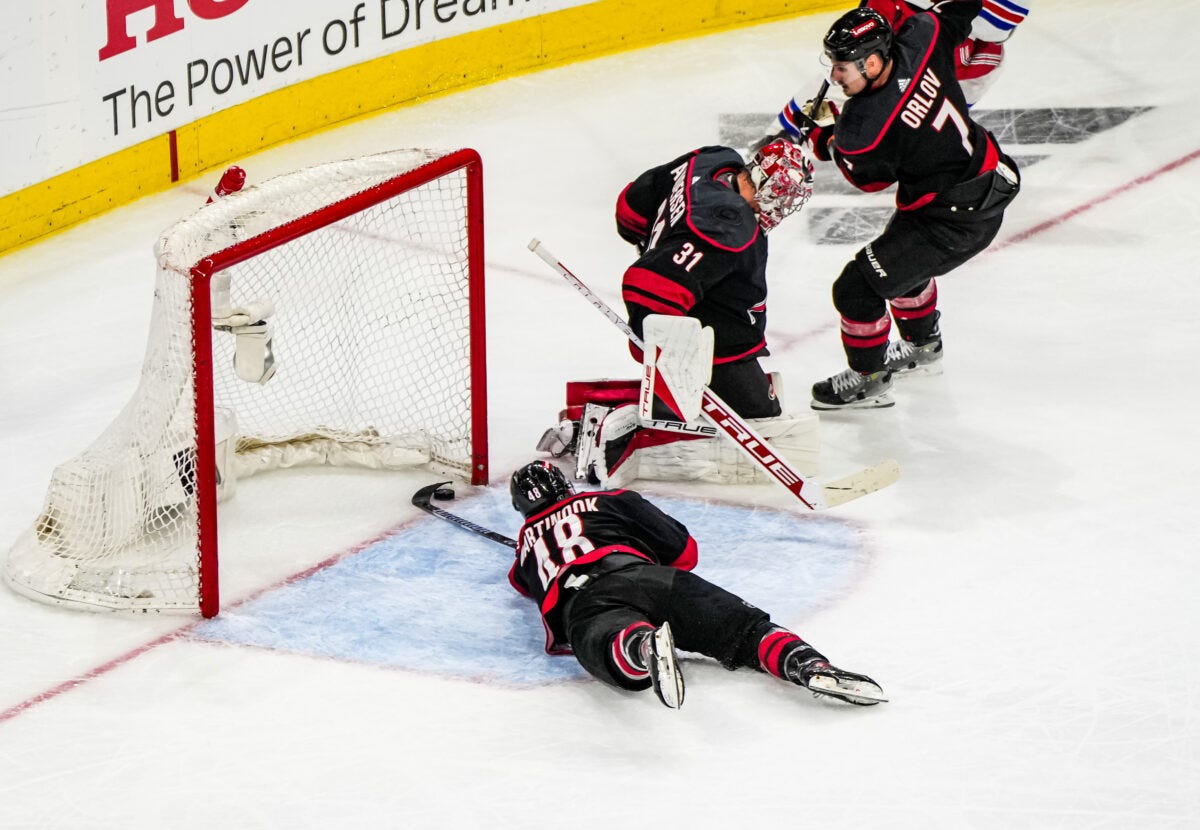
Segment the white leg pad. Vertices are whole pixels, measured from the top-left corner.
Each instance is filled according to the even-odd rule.
[[[772,481],[758,464],[752,461],[731,442],[723,437],[676,442],[637,450],[631,459],[636,461],[636,476],[644,480],[685,481],[700,481],[729,484],[768,483]],[[747,419],[747,423],[769,441],[772,448],[785,458],[805,477],[819,476],[819,418],[816,413],[785,414],[774,418]]]

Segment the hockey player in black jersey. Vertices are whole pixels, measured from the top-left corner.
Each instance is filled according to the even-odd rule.
[[[748,164],[732,147],[704,146],[640,173],[617,197],[616,220],[618,233],[637,248],[638,256],[623,274],[622,291],[630,328],[644,341],[648,329],[696,321],[706,345],[687,350],[690,374],[707,378],[708,387],[807,474],[813,471],[817,449],[816,418],[782,413],[776,373],[768,374],[758,361],[766,354],[767,232],[803,206],[811,194],[811,162],[799,146],[783,140],[763,147]],[[547,432],[537,448],[558,455],[577,451],[576,477],[604,486],[622,486],[638,478],[749,483],[763,477],[735,451],[723,452],[723,440],[648,428],[636,405],[648,387],[636,380],[568,383],[567,407],[558,426]],[[685,422],[695,417],[664,412],[653,417]],[[644,360],[640,348],[630,347],[636,360]],[[651,361],[663,352],[651,348]]]
[[[624,273],[622,291],[630,326],[641,338],[643,321],[650,314],[687,315],[712,328],[715,337],[710,388],[743,417],[756,418],[779,416],[781,407],[757,358],[766,356],[767,233],[786,216],[799,210],[811,194],[806,159],[787,160],[800,169],[801,179],[773,176],[780,147],[766,147],[748,166],[738,152],[729,147],[711,146],[699,148],[641,174],[622,190],[615,207],[618,233],[637,248],[640,256]]]
[[[634,691],[652,688],[667,707],[678,708],[684,699],[684,684],[674,647],[712,657],[729,669],[756,668],[825,696],[864,706],[885,701],[881,688],[868,677],[838,669],[795,634],[771,622],[768,614],[690,572],[697,562],[697,544],[684,526],[630,489],[576,493],[562,472],[548,461],[535,461],[514,472],[510,484],[513,507],[525,517],[509,579],[514,589],[538,602],[546,630],[546,650],[553,654],[571,653],[590,674],[613,686]]]
[[[833,160],[853,186],[870,193],[897,183],[896,210],[883,232],[856,254],[833,284],[833,302],[841,318],[841,337],[850,368],[812,387],[812,407],[819,409],[891,406],[892,377],[912,371],[939,371],[942,349],[935,278],[950,272],[987,247],[1000,229],[1005,209],[1019,191],[1018,165],[1000,149],[994,136],[970,117],[961,87],[955,76],[955,48],[966,39],[981,8],[981,0],[947,0],[906,18],[895,33],[884,17],[871,8],[858,8],[844,14],[832,25],[823,42],[832,80],[848,97],[840,114],[826,102],[813,114],[810,102],[791,114],[811,128],[806,136],[819,160]],[[889,343],[892,316],[901,337]]]

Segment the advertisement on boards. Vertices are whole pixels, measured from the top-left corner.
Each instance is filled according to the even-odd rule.
[[[42,0],[0,5],[0,197],[263,94],[378,57],[490,27],[591,3],[598,0],[87,0]]]

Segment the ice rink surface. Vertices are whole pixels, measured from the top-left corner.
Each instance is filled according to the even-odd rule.
[[[700,572],[764,607],[843,666],[879,679],[892,701],[866,710],[824,703],[788,684],[688,657],[686,707],[671,713],[650,696],[619,693],[585,677],[570,659],[544,656],[536,613],[506,587],[507,551],[414,511],[408,499],[431,475],[296,470],[250,478],[221,513],[223,615],[207,624],[188,617],[96,615],[49,607],[0,591],[0,827],[535,827],[1194,828],[1200,826],[1200,634],[1196,464],[1199,397],[1188,357],[1199,349],[1200,93],[1175,31],[1191,31],[1200,2],[1042,0],[1011,42],[1005,72],[976,109],[1024,166],[1024,188],[993,247],[940,282],[946,373],[899,381],[894,409],[822,416],[823,470],[832,477],[892,456],[904,470],[898,485],[825,514],[802,514],[770,487],[646,486],[645,493],[684,518],[700,542]],[[503,82],[369,119],[243,160],[251,183],[306,165],[409,146],[476,147],[485,161],[492,487],[460,490],[453,508],[511,535],[519,524],[504,504],[506,479],[557,415],[567,379],[633,376],[620,335],[525,248],[536,235],[612,304],[631,251],[613,232],[612,200],[636,173],[698,145],[735,140],[747,123],[766,126],[788,95],[819,85],[818,43],[833,15],[819,15],[648,49]],[[152,244],[164,228],[196,207],[211,182],[189,182],[0,259],[0,546],[7,547],[39,511],[52,467],[90,444],[130,397],[142,363],[154,275]],[[817,197],[771,236],[770,367],[785,373],[785,407],[805,409],[809,385],[844,366],[828,287],[891,197],[851,195],[823,170]]]

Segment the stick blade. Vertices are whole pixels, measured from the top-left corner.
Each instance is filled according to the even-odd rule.
[[[887,459],[872,466],[842,478],[823,484],[825,507],[834,507],[880,490],[894,483],[899,479],[900,471],[898,462],[893,459]]]

